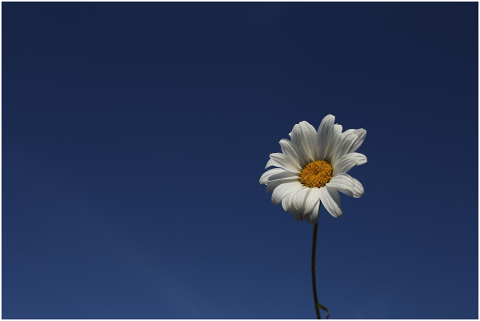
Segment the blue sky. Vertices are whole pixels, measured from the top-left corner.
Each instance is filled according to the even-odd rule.
[[[365,185],[365,195],[358,200],[342,195],[343,216],[335,220],[321,207],[317,253],[317,278],[319,301],[329,308],[333,318],[478,318],[478,214],[477,3],[2,3],[3,103],[2,318],[315,318],[310,278],[311,224],[296,221],[279,206],[275,207],[258,182],[270,153],[280,152],[279,140],[287,137],[294,124],[305,120],[317,127],[324,116],[331,113],[344,128],[366,128],[368,135],[359,151],[368,156],[368,163],[350,172]]]

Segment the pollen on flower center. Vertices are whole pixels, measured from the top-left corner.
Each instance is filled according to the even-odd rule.
[[[300,176],[300,182],[306,186],[311,188],[316,187],[322,187],[326,185],[330,181],[333,176],[333,169],[331,165],[327,162],[323,160],[319,160],[321,161],[316,161],[308,163],[301,171]]]

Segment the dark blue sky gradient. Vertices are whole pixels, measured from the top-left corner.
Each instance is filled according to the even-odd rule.
[[[477,3],[3,3],[3,318],[315,318],[310,278],[311,224],[296,221],[279,206],[275,207],[258,182],[270,153],[280,152],[279,140],[287,137],[294,124],[305,119],[317,127],[323,117],[331,112],[345,128],[366,128],[369,134],[359,151],[368,156],[368,163],[350,172],[364,184],[366,194],[358,200],[342,195],[343,217],[334,220],[323,207],[320,212],[318,246],[318,289],[320,302],[329,308],[333,318],[478,318],[477,58]]]

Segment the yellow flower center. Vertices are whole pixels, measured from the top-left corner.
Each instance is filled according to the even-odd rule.
[[[331,179],[333,175],[333,169],[331,165],[327,162],[323,160],[318,161],[310,162],[302,169],[300,175],[300,179],[301,183],[308,187],[322,187],[326,185]]]

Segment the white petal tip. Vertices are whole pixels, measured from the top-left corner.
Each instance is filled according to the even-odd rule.
[[[306,216],[305,219],[309,224],[314,225],[318,223],[318,214],[317,216],[312,218],[313,215],[308,215],[310,216]]]
[[[290,213],[295,220],[297,221],[301,221],[304,219],[300,216],[296,215],[294,215]]]

